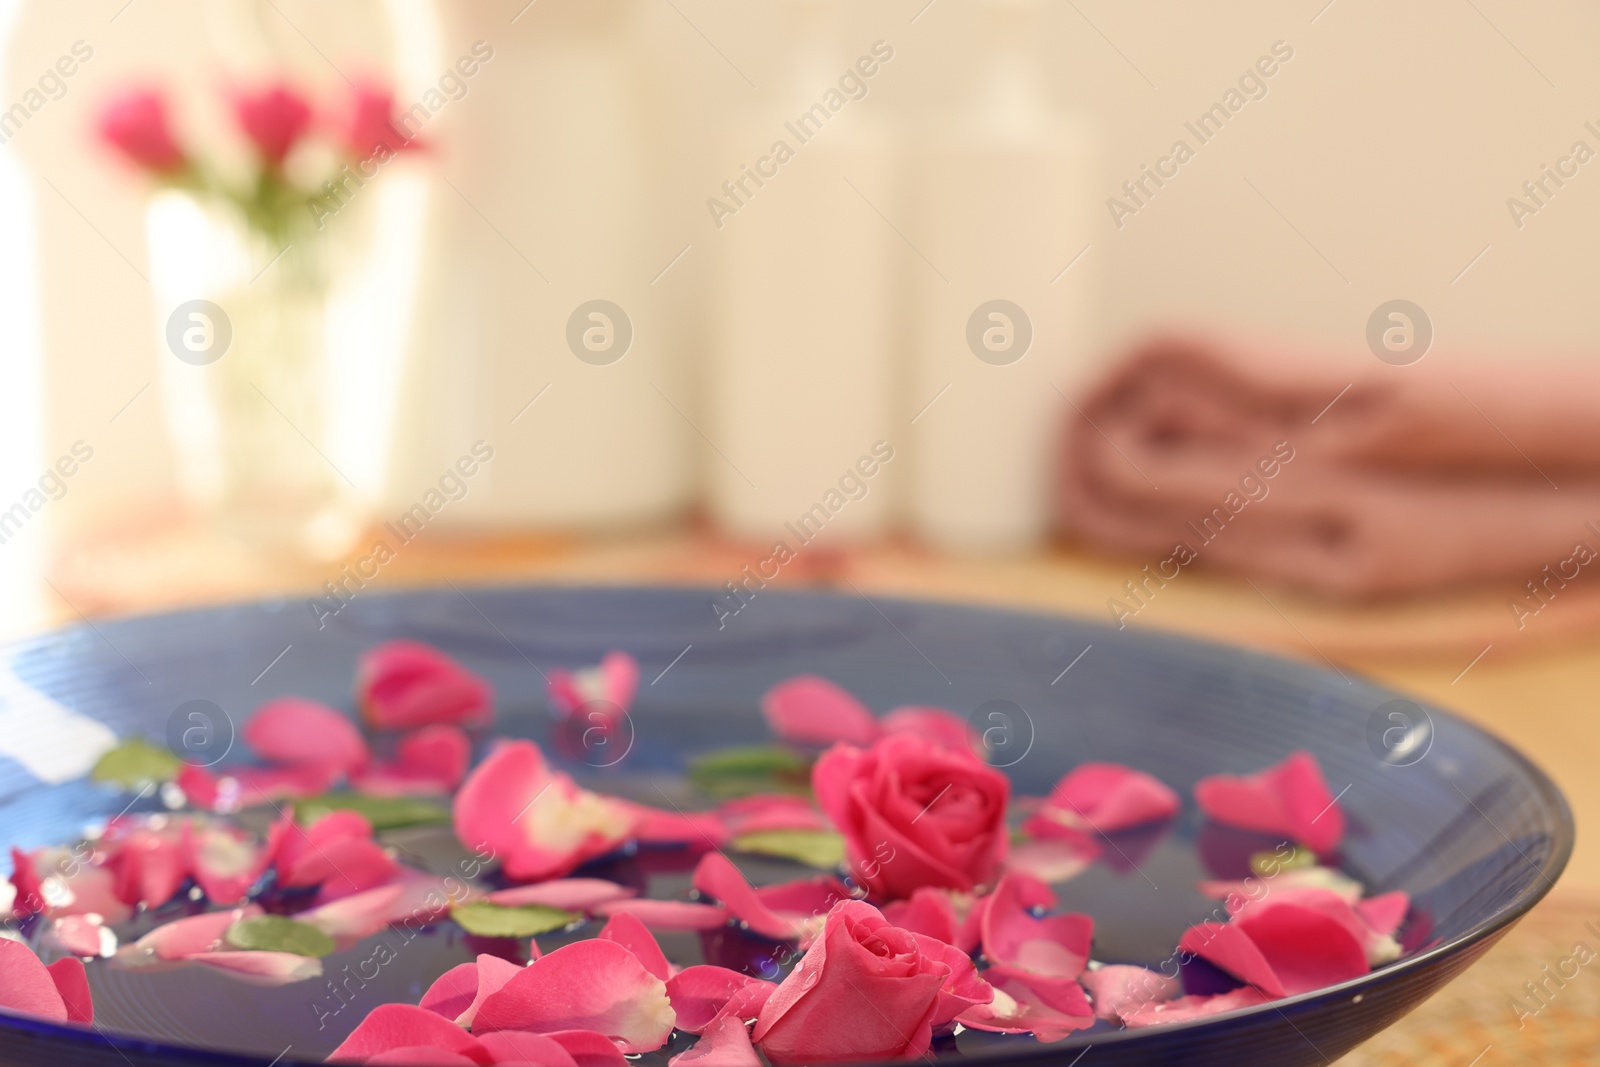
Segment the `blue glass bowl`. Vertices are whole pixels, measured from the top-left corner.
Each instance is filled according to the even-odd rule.
[[[296,693],[350,709],[352,665],[366,647],[399,636],[429,641],[491,679],[499,695],[496,733],[549,740],[542,671],[592,663],[616,647],[639,658],[643,674],[628,755],[613,767],[570,765],[588,785],[649,799],[641,784],[673,779],[697,752],[770,738],[756,705],[766,687],[797,672],[819,673],[844,684],[879,712],[903,703],[946,706],[987,730],[1020,795],[1043,795],[1070,767],[1087,760],[1119,761],[1155,774],[1186,796],[1203,775],[1255,771],[1302,747],[1315,753],[1348,815],[1350,830],[1337,862],[1374,892],[1405,889],[1415,902],[1399,938],[1407,954],[1361,979],[1224,1016],[1133,1032],[1101,1024],[1057,1044],[968,1032],[934,1049],[972,1063],[1071,1064],[1091,1045],[1090,1065],[1325,1065],[1405,1014],[1481,955],[1553,886],[1573,848],[1573,816],[1551,780],[1513,749],[1463,720],[1358,679],[1244,650],[1046,615],[845,595],[758,593],[736,615],[713,609],[714,592],[669,588],[455,587],[394,595],[362,594],[333,615],[283,599],[73,627],[0,648],[0,844],[29,848],[76,839],[87,825],[115,815],[128,798],[69,775],[79,740],[99,728],[163,741],[180,704],[210,700],[238,723],[262,700]],[[473,955],[472,940],[451,927],[372,982],[371,1002],[314,1028],[316,988],[257,988],[192,967],[158,981],[117,979],[115,970],[93,966],[98,1028],[94,1032],[0,1015],[0,1063],[105,1065],[314,1063],[336,1045],[373,1003],[416,999],[434,976]],[[1190,802],[1173,825],[1114,837],[1102,863],[1062,887],[1062,906],[1096,917],[1096,959],[1154,965],[1170,956],[1181,932],[1216,907],[1194,889],[1197,879],[1242,877],[1251,854],[1276,842],[1207,823]],[[728,939],[675,935],[662,940],[674,962],[735,962],[748,947]],[[667,862],[646,873],[601,869],[608,877],[648,877],[651,892],[685,885],[689,864]],[[1226,979],[1197,963],[1184,973],[1189,990],[1226,989]]]

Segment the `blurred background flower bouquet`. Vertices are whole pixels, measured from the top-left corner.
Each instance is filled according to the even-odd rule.
[[[98,115],[98,136],[116,153],[135,166],[155,186],[147,217],[152,287],[166,295],[156,306],[176,309],[157,324],[159,344],[172,350],[163,385],[188,501],[214,513],[226,529],[258,546],[294,551],[343,548],[361,521],[349,497],[354,485],[316,445],[328,420],[328,300],[340,256],[341,229],[334,222],[386,163],[421,146],[395,119],[392,91],[376,81],[355,82],[341,98],[322,106],[286,82],[274,81],[253,87],[224,89],[226,110],[245,151],[208,150],[180,136],[165,93],[149,86],[126,89],[108,100]]]

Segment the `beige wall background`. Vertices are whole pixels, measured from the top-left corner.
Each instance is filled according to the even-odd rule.
[[[1600,234],[1600,160],[1588,163],[1519,229],[1505,203],[1581,140],[1600,153],[1600,71],[1592,59],[1600,8],[1571,0],[1523,6],[1504,0],[1427,0],[1399,5],[1360,0],[1186,4],[1142,0],[1049,2],[1037,44],[1058,105],[1086,117],[1100,133],[1100,173],[1088,184],[1098,205],[1080,243],[1056,250],[1063,266],[1087,243],[1081,267],[1095,272],[1102,296],[1091,330],[1102,352],[1159,323],[1198,321],[1283,339],[1289,361],[1303,344],[1331,347],[1363,362],[1365,320],[1378,303],[1401,296],[1421,304],[1434,322],[1436,359],[1475,349],[1559,384],[1559,360],[1600,352],[1593,249]],[[36,200],[45,458],[61,454],[79,437],[95,444],[96,460],[50,518],[66,525],[122,515],[171,494],[173,466],[159,407],[149,391],[111,421],[157,375],[140,190],[91,143],[91,112],[112,88],[135,76],[206,90],[220,82],[205,7],[239,0],[20,0],[4,55],[0,102],[9,107],[78,39],[94,47],[94,58],[11,141]],[[673,270],[662,313],[691,373],[705,338],[713,229],[704,202],[731,170],[722,131],[781,67],[787,45],[773,4],[734,0],[633,0],[615,46],[626,51],[651,118],[637,136],[656,176],[648,257],[665,264],[685,243],[695,246]],[[850,5],[840,47],[853,56],[883,38],[897,53],[856,108],[910,136],[958,104],[973,75],[979,12],[972,0],[858,0]],[[331,65],[389,65],[397,47],[386,26],[421,0],[275,1],[262,7],[298,77],[331,86]],[[469,195],[492,160],[451,154],[451,131],[478,109],[582,108],[581,99],[505,99],[506,70],[489,66],[467,97],[430,127],[442,171]],[[486,38],[510,54],[518,36],[560,32],[591,17],[590,0],[460,0]],[[1267,87],[1203,147],[1185,129],[1280,40],[1294,49]],[[1199,150],[1138,213],[1117,227],[1103,203],[1181,137]],[[511,235],[531,231],[560,205],[530,202],[497,223]],[[419,302],[445,300],[454,264],[430,261]],[[471,41],[443,40],[441,55],[459,55]],[[419,309],[448,321],[449,306]]]

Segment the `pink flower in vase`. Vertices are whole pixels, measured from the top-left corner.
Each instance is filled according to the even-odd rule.
[[[173,136],[168,116],[166,98],[154,89],[129,89],[113,97],[101,111],[98,122],[98,131],[102,140],[137,165],[157,175],[170,175],[185,168],[189,162]]]
[[[356,160],[364,161],[376,157],[382,161],[401,151],[420,150],[424,146],[396,124],[394,112],[394,97],[391,89],[375,81],[363,80],[355,86],[342,113],[333,119],[333,124],[348,154]]]
[[[236,121],[258,150],[267,164],[276,168],[281,164],[310,125],[313,112],[310,104],[298,93],[286,84],[278,83],[257,90],[234,92],[232,102]]]

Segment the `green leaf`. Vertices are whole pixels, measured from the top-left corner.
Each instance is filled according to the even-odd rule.
[[[580,914],[541,905],[501,906],[483,900],[454,905],[451,909],[451,917],[468,932],[479,936],[518,938],[535,936],[561,929],[582,919]]]
[[[734,797],[773,791],[808,792],[812,761],[788,748],[774,745],[725,748],[707,753],[691,761],[688,771],[691,781],[705,792],[718,797]]]
[[[376,831],[412,826],[447,823],[451,820],[448,808],[431,800],[412,797],[383,797],[352,793],[333,793],[298,801],[295,806],[297,820],[303,825],[309,825],[333,811],[344,810],[354,811],[367,819]]]
[[[227,929],[223,940],[232,948],[244,950],[285,952],[307,957],[319,958],[331,954],[337,947],[335,940],[317,927],[279,915],[260,915],[239,920]]]
[[[121,786],[128,789],[140,789],[152,783],[167,782],[176,777],[182,765],[181,760],[168,749],[153,744],[141,738],[130,738],[104,753],[89,772],[92,780]]]
[[[832,869],[842,864],[845,858],[845,844],[842,836],[834,831],[793,829],[759,831],[737,837],[731,842],[734,850],[791,859],[815,868]]]

